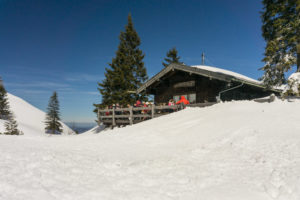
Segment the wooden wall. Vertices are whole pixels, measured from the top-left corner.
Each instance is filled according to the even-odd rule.
[[[172,72],[168,74],[157,83],[154,87],[150,88],[151,94],[155,95],[154,99],[156,103],[168,103],[169,100],[173,98],[174,95],[180,95],[185,94],[196,93],[196,103],[212,102],[216,102],[216,96],[218,96],[219,92],[224,90],[242,84],[239,82],[232,82],[230,85],[226,82],[201,76],[180,71]],[[222,94],[221,98],[223,101],[252,99],[266,96],[271,94],[272,92],[259,88],[247,85],[243,85],[242,87],[227,92]],[[184,87],[174,88],[174,84],[182,82],[186,82],[187,81],[195,81],[195,85],[192,87]]]

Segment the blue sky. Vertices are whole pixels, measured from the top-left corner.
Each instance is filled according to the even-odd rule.
[[[173,47],[177,48],[182,61],[188,65],[201,64],[201,53],[205,52],[207,59],[206,64],[234,71],[256,79],[263,74],[257,69],[263,66],[262,61],[265,43],[261,35],[261,22],[259,13],[262,9],[261,0],[199,0],[195,1],[169,0],[107,0],[103,1],[79,0],[0,0],[0,75],[4,81],[6,89],[11,93],[24,99],[42,110],[46,110],[49,98],[55,89],[58,93],[63,121],[90,122],[95,120],[92,104],[101,102],[101,97],[97,90],[97,82],[103,80],[105,68],[114,56],[119,42],[118,37],[127,22],[127,14],[131,12],[134,24],[142,42],[141,48],[146,55],[144,61],[150,77],[162,69],[162,61],[169,49]]]

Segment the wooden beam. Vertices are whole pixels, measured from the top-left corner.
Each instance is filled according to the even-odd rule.
[[[130,125],[134,124],[133,123],[133,109],[132,108],[134,107],[130,106],[130,115],[129,119],[130,121]]]
[[[151,111],[151,118],[153,119],[155,115],[155,104],[152,104]]]
[[[113,127],[116,126],[115,115],[115,109],[113,106],[112,117],[112,121],[113,119],[112,124]]]

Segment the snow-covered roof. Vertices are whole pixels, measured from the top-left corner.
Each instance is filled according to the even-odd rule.
[[[252,82],[258,84],[262,84],[262,82],[251,78],[241,74],[227,70],[215,67],[202,65],[195,65],[190,67],[194,67],[196,68],[205,70],[213,72],[221,73],[227,75],[233,76],[239,79]]]
[[[186,72],[191,74],[195,74],[219,80],[228,82],[235,81],[243,83],[247,85],[251,85],[255,87],[264,88],[266,87],[259,81],[238,73],[227,70],[209,66],[197,65],[193,66],[189,66],[184,64],[172,63],[167,67],[163,69],[157,74],[147,81],[139,88],[137,89],[137,93],[141,92],[164,76],[166,74],[171,71],[177,70]],[[278,92],[274,87],[273,91]]]

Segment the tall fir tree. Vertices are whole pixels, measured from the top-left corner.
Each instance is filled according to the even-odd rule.
[[[261,16],[263,24],[262,29],[262,34],[266,42],[265,55],[263,61],[266,63],[264,67],[261,68],[264,72],[262,79],[267,86],[271,86],[280,85],[286,82],[285,76],[286,72],[290,71],[294,67],[292,66],[297,66],[297,71],[300,72],[300,10],[299,3],[300,5],[300,0],[264,0],[262,1],[264,8]]]
[[[8,98],[7,97],[7,93],[4,86],[2,79],[0,77],[0,119],[7,120],[9,119],[11,114],[9,106]]]
[[[167,57],[165,58],[163,63],[162,63],[164,67],[166,67],[172,63],[183,63],[180,61],[180,57],[178,56],[178,52],[176,48],[174,47],[168,51],[166,55]],[[167,63],[164,63],[165,62]]]
[[[46,119],[45,123],[46,127],[45,126],[46,133],[55,134],[61,134],[62,130],[62,126],[59,120],[60,120],[59,103],[58,99],[57,94],[55,91],[52,96],[50,98],[47,110]]]
[[[97,107],[102,106],[111,105],[115,103],[119,103],[122,105],[132,104],[138,99],[143,100],[147,100],[147,96],[144,94],[136,94],[135,92],[148,78],[146,69],[143,62],[144,54],[139,47],[141,43],[140,39],[133,25],[131,16],[129,13],[128,18],[128,23],[125,27],[125,32],[121,31],[120,35],[119,37],[120,41],[116,55],[112,60],[112,62],[108,65],[111,67],[107,68],[106,67],[105,78],[101,83],[98,83],[99,88],[98,89],[102,96],[102,103],[99,105],[94,105]]]

